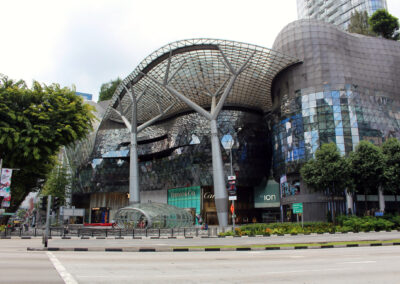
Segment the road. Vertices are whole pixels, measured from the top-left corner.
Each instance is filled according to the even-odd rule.
[[[32,252],[26,250],[27,245],[32,245],[40,240],[0,240],[0,283],[162,283],[343,283],[399,283],[400,275],[400,246],[345,248],[305,250],[221,252],[162,252],[158,253],[116,252],[72,252],[64,251],[46,252],[38,251]]]

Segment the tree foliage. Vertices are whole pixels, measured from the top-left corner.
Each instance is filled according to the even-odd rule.
[[[67,171],[67,169],[58,163],[57,163],[53,170],[48,174],[41,193],[43,196],[52,195],[53,197],[57,197],[61,199],[63,203],[64,201],[66,196],[65,195],[65,190],[67,186],[71,183],[71,178]]]
[[[328,144],[324,144],[315,152],[315,159],[310,160],[304,164],[300,171],[301,176],[305,183],[316,191],[324,193],[328,192],[333,201],[335,196],[341,196],[349,185],[349,173],[347,160],[343,157],[341,155],[335,143],[330,143]],[[335,214],[333,210],[333,218]]]
[[[400,35],[398,33],[399,27],[399,23],[398,18],[397,18],[393,16],[385,10],[381,9],[382,10],[378,10],[372,15],[371,16],[368,21],[372,31],[378,35],[383,37],[387,39],[395,40],[399,40]]]
[[[382,180],[385,166],[383,154],[381,149],[370,142],[366,141],[361,141],[357,146],[354,152],[350,153],[349,157],[352,181],[358,193],[364,193],[365,197],[365,205],[367,210],[367,194],[373,193],[377,191],[378,187],[382,184]]]
[[[351,16],[349,26],[348,25],[347,31],[351,33],[355,33],[369,36],[374,35],[375,35],[370,28],[368,20],[368,15],[366,11],[362,12],[355,11]]]
[[[395,138],[389,138],[382,146],[382,150],[385,162],[384,175],[383,173],[385,188],[393,193],[397,196],[400,192],[400,141]]]
[[[121,80],[122,79],[118,78],[114,80],[111,80],[110,82],[102,84],[101,87],[99,95],[99,101],[102,101],[111,99],[116,89],[121,82]]]
[[[61,146],[69,144],[84,137],[92,129],[93,109],[90,105],[84,104],[82,98],[76,96],[74,91],[67,88],[61,88],[58,84],[46,85],[34,82],[32,88],[28,88],[23,81],[14,81],[0,74],[0,156],[3,160],[3,167],[20,169],[13,173],[11,188],[12,197],[10,211],[15,211],[29,192],[39,188],[54,165],[56,160],[55,155]]]

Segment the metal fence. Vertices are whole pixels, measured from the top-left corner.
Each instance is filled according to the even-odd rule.
[[[86,227],[76,228],[51,227],[49,230],[49,236],[52,237],[73,237],[133,237],[131,238],[140,237],[167,237],[171,238],[178,237],[206,237],[217,236],[219,232],[225,231],[217,227],[210,227],[206,230],[197,227],[162,229],[130,229],[108,228],[84,228]],[[46,229],[36,228],[31,228],[27,230],[21,227],[12,229],[6,228],[4,232],[0,232],[0,237],[5,237],[18,236],[23,237],[32,236],[30,237],[42,236]]]

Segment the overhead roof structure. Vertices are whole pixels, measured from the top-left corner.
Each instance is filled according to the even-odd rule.
[[[189,106],[183,102],[174,98],[162,85],[156,83],[151,78],[161,82],[165,80],[165,73],[174,74],[168,77],[168,84],[183,94],[188,98],[203,108],[209,107],[211,103],[211,97],[207,94],[216,92],[227,83],[231,75],[227,61],[235,69],[239,68],[250,58],[246,68],[237,79],[224,105],[229,106],[243,107],[263,111],[269,110],[271,106],[271,98],[270,91],[273,78],[282,70],[289,66],[300,62],[300,60],[264,47],[232,41],[213,39],[192,39],[174,42],[166,45],[151,54],[142,61],[129,76],[127,76],[117,88],[106,112],[105,119],[110,119],[122,123],[121,117],[112,110],[122,107],[127,113],[127,119],[131,119],[129,109],[132,105],[131,100],[126,94],[132,88],[136,94],[144,93],[137,106],[137,119],[139,125],[159,114],[160,107],[165,109],[174,102],[173,107],[163,116],[166,117],[190,110]]]

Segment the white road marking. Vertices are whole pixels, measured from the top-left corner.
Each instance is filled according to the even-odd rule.
[[[52,263],[56,269],[59,274],[62,278],[66,284],[78,284],[78,283],[74,278],[66,269],[61,263],[51,252],[47,251],[46,253]]]
[[[376,261],[355,261],[353,262],[342,262],[345,264],[363,264],[372,263],[376,263]]]
[[[318,272],[335,271],[343,271],[343,269],[339,269],[331,268],[333,269],[328,268],[326,269],[313,269],[297,270],[289,271],[269,272],[264,272],[264,274],[279,274],[296,273],[301,273],[314,272]]]
[[[289,258],[303,258],[306,256],[289,256]]]

